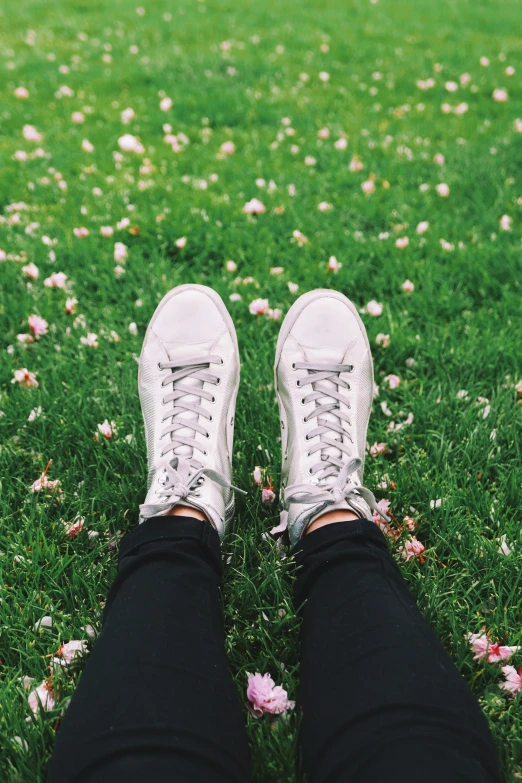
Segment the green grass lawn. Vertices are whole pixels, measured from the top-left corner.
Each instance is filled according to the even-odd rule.
[[[251,471],[262,465],[278,490],[281,441],[271,372],[279,322],[249,313],[249,302],[260,297],[284,314],[299,294],[316,287],[335,287],[363,308],[373,299],[384,305],[380,317],[362,313],[373,349],[378,393],[367,441],[387,443],[387,452],[367,459],[366,485],[388,501],[396,523],[411,515],[427,559],[400,563],[422,609],[481,702],[495,735],[507,781],[522,777],[521,698],[510,699],[499,687],[504,678],[498,665],[475,661],[465,635],[487,627],[493,641],[521,644],[521,410],[515,386],[521,381],[522,47],[520,0],[426,0],[220,1],[156,0],[137,9],[135,0],[4,1],[0,7],[0,489],[0,780],[6,783],[43,781],[62,709],[73,692],[81,664],[55,682],[61,698],[55,709],[31,718],[23,677],[48,677],[49,656],[65,641],[86,638],[85,625],[99,629],[103,604],[116,569],[116,541],[136,523],[145,492],[146,457],[137,389],[137,358],[148,321],[164,292],[183,282],[212,285],[226,301],[237,328],[242,360],[234,458],[236,483],[250,491],[239,503],[235,527],[224,543],[227,646],[233,673],[244,700],[247,671],[269,672],[294,698],[298,689],[297,619],[291,605],[291,564],[267,532],[279,519],[278,507],[263,505]],[[276,723],[252,718],[245,712],[258,782],[294,781],[298,715]],[[20,342],[33,313],[48,321],[48,332],[32,342]],[[59,479],[61,493],[29,491],[52,458],[49,479]],[[37,389],[10,382],[21,367],[36,375]],[[112,440],[93,437],[105,418],[117,426]],[[267,207],[263,215],[245,215],[244,204],[256,197]],[[44,283],[54,272],[66,274],[66,291]],[[66,528],[79,516],[85,527],[75,539],[66,538]],[[122,151],[118,139],[131,133],[136,151]],[[34,629],[43,616],[52,616],[52,628]],[[124,243],[126,258],[115,260],[115,243]],[[395,390],[383,379],[391,373],[402,380]],[[327,269],[331,255],[343,266],[336,273]],[[26,276],[29,263],[38,266],[38,280]],[[66,300],[75,297],[75,313],[65,313]],[[507,100],[495,100],[494,90],[507,90]],[[401,288],[407,278],[415,284],[411,294]],[[88,334],[96,335],[97,348],[84,343]],[[512,553],[499,553],[502,535]],[[508,662],[520,667],[522,653]]]

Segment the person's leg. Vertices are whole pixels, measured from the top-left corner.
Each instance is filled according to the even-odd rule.
[[[215,292],[205,286],[183,285],[171,290],[158,305],[147,330],[140,359],[138,384],[145,426],[148,457],[148,492],[139,512],[142,524],[130,532],[122,543],[118,576],[108,599],[103,628],[64,719],[51,767],[49,783],[165,783],[179,780],[188,783],[241,783],[250,777],[246,733],[236,690],[227,668],[219,594],[220,542],[233,515],[234,504],[231,484],[234,410],[239,381],[239,355],[234,327],[223,302]]]
[[[107,603],[103,627],[60,727],[49,776],[49,783],[131,783],[179,781],[190,783],[228,783],[249,780],[249,760],[244,722],[238,694],[227,667],[223,641],[223,630],[219,586],[221,570],[219,536],[208,522],[171,516],[150,519],[131,531],[122,542],[118,574]]]
[[[281,416],[283,497],[291,543],[297,546],[296,602],[303,607],[301,685],[303,764],[311,783],[447,782],[489,783],[498,779],[496,756],[485,719],[467,686],[419,613],[377,527],[370,520],[378,506],[370,490],[362,485],[367,429],[374,384],[370,344],[356,306],[338,291],[316,290],[303,295],[292,305],[280,329],[275,362],[276,389]]]
[[[386,781],[437,783],[492,783],[500,780],[496,754],[487,723],[471,691],[421,615],[378,527],[372,522],[360,519],[328,525],[305,535],[296,547],[297,578],[295,595],[296,605],[302,607],[300,704],[302,709],[302,764],[310,783],[380,783]]]

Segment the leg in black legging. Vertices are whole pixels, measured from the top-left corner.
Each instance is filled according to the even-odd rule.
[[[471,691],[420,614],[379,529],[367,520],[334,523],[305,535],[297,548],[296,606],[302,606],[301,658],[302,762],[310,783],[400,783],[491,783],[500,781],[495,750],[487,723]]]
[[[122,542],[118,573],[107,603],[103,627],[60,727],[48,783],[174,783],[243,783],[249,779],[249,760],[245,728],[238,694],[228,670],[223,641],[223,629],[219,587],[221,570],[219,536],[209,523],[182,517],[151,518],[131,531]]]

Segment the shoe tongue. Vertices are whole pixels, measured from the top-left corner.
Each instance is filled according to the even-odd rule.
[[[204,356],[210,350],[211,344],[209,340],[209,343],[194,345],[165,344],[169,359],[173,362]],[[203,388],[203,382],[189,375],[180,382],[185,387],[194,388],[195,393],[183,396],[179,401],[201,406],[202,398],[197,395],[197,390]],[[194,449],[188,445],[180,444],[170,454],[191,459],[194,455]],[[189,438],[199,437],[199,434],[189,427],[184,427],[171,434],[171,440],[175,440],[177,436]],[[193,421],[198,422],[199,418],[198,414],[190,411],[181,411],[169,420],[173,423],[181,417],[185,421]],[[173,386],[165,386],[167,393],[171,393]],[[196,458],[200,455],[199,450],[196,454]]]
[[[345,354],[346,347],[330,345],[327,349],[323,348],[313,348],[303,347],[306,362],[324,364],[342,364]],[[321,452],[317,452],[318,457],[343,459],[343,451],[332,446],[326,446]],[[319,485],[330,488],[336,482],[336,475],[329,476],[324,479],[320,478],[321,473],[318,473]],[[332,413],[323,414],[320,418],[323,420],[331,421],[337,424],[342,424],[342,421]],[[325,395],[316,401],[316,407],[333,402],[338,402],[333,398]],[[337,391],[337,385],[332,381],[320,381],[322,388]],[[328,433],[327,437],[330,439],[340,440],[341,436],[333,430]],[[313,423],[317,421],[314,418]],[[325,461],[325,468],[327,464]]]

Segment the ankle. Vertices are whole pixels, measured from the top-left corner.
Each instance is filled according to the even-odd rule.
[[[316,518],[305,531],[305,535],[317,529],[330,524],[355,520],[359,519],[359,516],[354,512],[346,510],[335,510],[331,511],[328,511]]]
[[[190,507],[181,505],[177,505],[164,515],[166,516],[177,516],[190,517],[201,521],[205,521],[210,522],[208,518],[205,513],[197,509]]]

